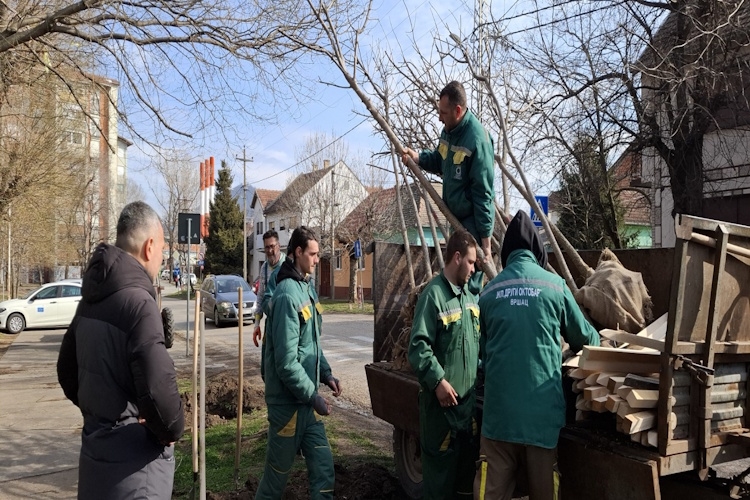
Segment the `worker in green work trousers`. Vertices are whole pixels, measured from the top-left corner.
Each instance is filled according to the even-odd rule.
[[[415,311],[408,352],[409,361],[420,382],[419,404],[420,416],[420,435],[424,498],[429,500],[460,498],[471,499],[476,460],[478,455],[478,435],[475,417],[475,385],[477,374],[479,347],[479,309],[476,295],[469,291],[468,282],[474,270],[477,242],[467,230],[457,230],[448,240],[444,270],[430,282],[420,294]]]
[[[308,281],[318,262],[319,245],[315,235],[309,228],[302,226],[295,229],[288,244],[288,256],[278,271],[277,284],[272,300],[265,339],[265,399],[267,404],[269,427],[265,468],[255,499],[276,500],[281,498],[297,452],[301,449],[306,461],[310,486],[310,499],[333,499],[335,477],[332,454],[323,423],[318,415],[328,415],[331,410],[330,403],[317,391],[321,382],[328,386],[336,397],[342,393],[341,383],[333,376],[320,344],[322,319],[317,294]]]
[[[492,139],[475,115],[468,109],[465,89],[461,83],[453,80],[443,88],[439,96],[438,107],[439,119],[444,125],[437,148],[419,153],[409,148],[404,149],[402,160],[405,165],[410,158],[423,170],[442,176],[442,194],[444,202],[463,227],[469,231],[481,246],[485,262],[491,262],[491,237],[493,232],[495,211],[494,200],[494,147]],[[472,292],[479,293],[485,274],[477,271],[468,283]]]

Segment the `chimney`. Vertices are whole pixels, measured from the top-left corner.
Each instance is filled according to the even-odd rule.
[[[325,169],[329,167],[330,165],[330,160],[326,159],[324,160],[323,161],[323,169]]]

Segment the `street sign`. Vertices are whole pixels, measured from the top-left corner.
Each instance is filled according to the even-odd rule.
[[[188,220],[190,220],[190,244],[198,244],[200,240],[200,214],[180,213],[178,215],[178,243],[183,244],[188,244]]]
[[[362,255],[361,246],[360,240],[358,239],[354,241],[354,246],[353,250],[355,259],[360,259]]]
[[[537,202],[541,208],[545,216],[548,215],[548,196],[534,196]],[[532,207],[530,210],[530,217],[535,226],[539,227],[543,226],[541,220],[535,212]]]

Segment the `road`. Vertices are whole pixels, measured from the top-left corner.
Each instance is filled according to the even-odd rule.
[[[370,414],[370,401],[364,366],[372,360],[372,347],[374,331],[373,317],[369,315],[351,314],[323,314],[323,333],[321,339],[323,350],[335,376],[340,379],[344,387],[344,394],[333,404],[343,407],[351,407],[362,413]],[[211,320],[206,320],[206,329],[207,349],[218,349],[224,354],[233,354],[237,352],[238,336],[238,326],[230,326],[216,328]],[[185,332],[187,320],[187,302],[183,300],[164,298],[161,306],[172,308],[176,331]],[[260,364],[260,349],[253,344],[252,337],[253,325],[249,324],[243,328],[243,338],[245,365]],[[221,368],[223,364],[228,369],[236,367],[235,363],[227,364],[225,355],[220,362],[212,362],[208,354],[207,367]],[[177,352],[172,348],[171,354],[177,364],[186,363],[185,352]],[[193,329],[194,301],[190,306],[191,338]]]

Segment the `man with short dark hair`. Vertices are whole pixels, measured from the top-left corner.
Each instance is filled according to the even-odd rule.
[[[479,309],[476,296],[470,291],[467,284],[474,270],[477,242],[467,230],[457,230],[448,240],[444,270],[430,282],[420,294],[415,310],[408,353],[409,361],[419,380],[420,437],[424,495],[424,499],[472,498],[472,490],[478,447],[475,413],[475,385],[477,373],[479,349]]]
[[[113,500],[137,498],[171,499],[175,466],[173,443],[182,436],[184,428],[183,408],[177,388],[174,364],[166,350],[161,316],[156,303],[153,283],[161,266],[164,237],[162,225],[157,214],[144,202],[134,202],[124,207],[118,220],[116,246],[102,243],[97,247],[87,266],[82,283],[82,300],[62,341],[57,366],[58,380],[67,398],[80,408],[83,418],[82,442],[79,465],[78,499]]]
[[[265,389],[269,426],[265,468],[255,498],[273,500],[281,498],[297,451],[301,449],[306,461],[312,499],[332,499],[335,481],[332,454],[323,423],[315,414],[328,415],[332,409],[327,400],[317,392],[321,382],[330,387],[335,397],[341,395],[342,387],[338,379],[333,376],[320,344],[322,317],[317,295],[309,280],[318,262],[319,245],[315,234],[303,225],[293,231],[287,249],[288,258],[284,260],[278,272],[276,288],[272,297],[264,342]]]
[[[439,118],[444,125],[436,151],[425,150],[420,153],[405,147],[402,160],[405,164],[410,157],[422,169],[443,176],[443,199],[453,214],[481,245],[487,263],[491,257],[491,240],[494,224],[494,148],[492,139],[473,113],[467,108],[466,93],[461,83],[452,80],[441,92],[438,104]],[[482,276],[478,273],[472,283],[475,293],[479,290],[474,283]]]
[[[260,269],[259,284],[257,292],[255,319],[255,326],[253,334],[253,340],[256,348],[262,338],[262,333],[260,327],[260,322],[265,314],[267,316],[269,312],[268,307],[276,285],[274,271],[279,268],[282,262],[278,234],[275,230],[270,230],[263,234],[264,249],[266,260],[262,265]],[[273,275],[274,279],[270,279]]]

